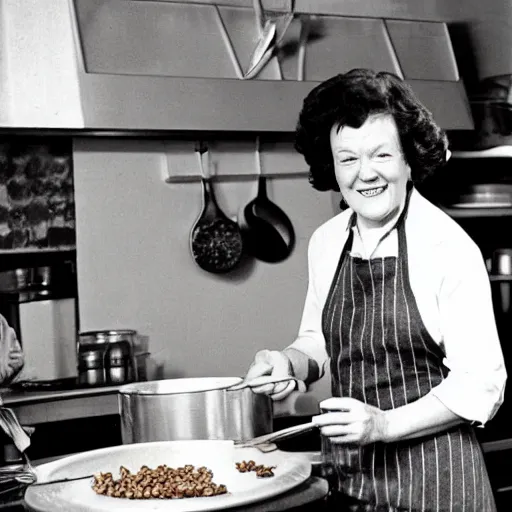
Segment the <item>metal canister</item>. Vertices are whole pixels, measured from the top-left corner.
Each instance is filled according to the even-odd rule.
[[[96,367],[87,367],[87,374],[79,377],[81,383],[93,385],[100,384],[111,385],[128,383],[138,380],[135,361],[135,345],[137,337],[137,331],[129,329],[107,330],[89,331],[80,333],[78,341],[79,374],[86,370],[86,364],[84,360],[80,366],[80,361],[85,358],[90,360],[89,364]],[[100,371],[96,366],[99,362],[97,357],[93,356],[90,352],[101,353],[101,365],[102,379],[100,380]],[[98,371],[93,374],[93,369]],[[91,384],[93,380],[97,384]]]
[[[105,384],[106,383],[106,379],[104,363],[104,350],[93,349],[89,350],[79,352],[78,365],[78,379],[80,384],[93,386]]]
[[[119,341],[121,342],[110,343],[105,354],[105,371],[108,383],[113,384],[128,383],[134,381],[134,367],[131,346],[125,341]]]

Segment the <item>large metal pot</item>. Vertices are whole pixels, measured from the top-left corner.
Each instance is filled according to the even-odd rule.
[[[229,387],[240,382],[241,378],[184,378],[129,384],[119,388],[119,402],[121,418],[121,430],[123,444],[170,440],[245,440],[271,432],[273,428],[273,414],[272,401],[268,396],[254,393],[249,387],[230,391]]]

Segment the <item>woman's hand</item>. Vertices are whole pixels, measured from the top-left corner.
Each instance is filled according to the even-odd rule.
[[[329,438],[331,442],[338,444],[349,444],[364,445],[379,441],[384,441],[386,436],[386,416],[384,411],[355,399],[347,397],[342,397],[338,398],[334,397],[320,402],[320,409],[328,411],[320,415],[312,417],[312,421],[320,427],[321,434]]]
[[[296,388],[296,381],[287,381],[274,383],[271,381],[293,376],[288,358],[282,352],[266,350],[260,350],[255,356],[254,360],[245,376],[245,380],[250,381],[257,379],[268,382],[255,386],[251,386],[252,390],[256,393],[269,395],[274,400],[281,400],[287,397]],[[258,379],[264,376],[269,376],[264,379]]]

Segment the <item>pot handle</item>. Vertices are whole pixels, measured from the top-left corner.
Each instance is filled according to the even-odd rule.
[[[297,384],[298,391],[305,390],[305,384],[297,378],[291,376],[287,377],[279,378],[273,378],[270,376],[260,376],[248,381],[244,379],[239,383],[233,385],[227,388],[228,391],[233,391],[242,389],[247,388],[251,388],[267,384],[272,384],[289,381],[295,381]],[[304,387],[304,389],[301,388]]]

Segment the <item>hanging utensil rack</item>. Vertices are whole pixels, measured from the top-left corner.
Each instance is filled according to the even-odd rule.
[[[255,180],[259,176],[253,164],[256,141],[259,137],[253,139],[240,141],[235,144],[233,141],[215,141],[207,142],[213,167],[215,168],[214,177],[215,181],[244,181]],[[293,149],[292,143],[270,141],[266,142],[260,138],[260,151],[263,164],[262,174],[267,177],[276,179],[305,178],[309,175],[309,170],[302,156]],[[198,142],[182,140],[183,141],[167,141],[163,142],[166,161],[163,167],[164,181],[169,184],[178,183],[196,182],[201,180],[194,149]]]

